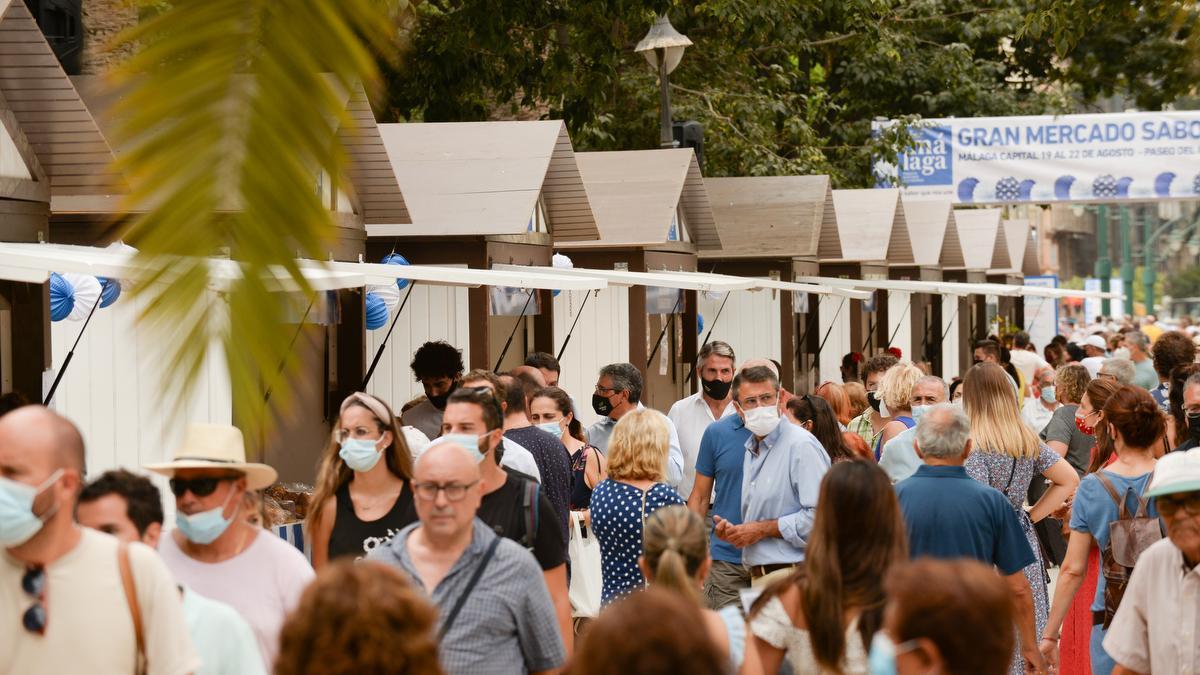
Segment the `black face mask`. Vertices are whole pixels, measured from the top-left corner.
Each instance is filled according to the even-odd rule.
[[[1190,438],[1200,443],[1200,413],[1189,413],[1186,417]]]
[[[728,395],[730,391],[732,383],[717,379],[709,380],[701,379],[701,384],[704,394],[710,398],[716,400],[724,400]]]
[[[606,417],[611,413],[614,407],[608,398],[598,393],[594,393],[592,399],[592,405],[593,409],[598,415]]]
[[[867,392],[867,396],[868,402],[870,406],[875,412],[879,413],[881,408],[881,400],[877,397],[876,392],[872,391],[873,392]]]
[[[455,380],[445,394],[434,396],[428,396],[428,399],[433,406],[439,410],[444,410],[447,404],[448,397],[458,388],[458,382]]]

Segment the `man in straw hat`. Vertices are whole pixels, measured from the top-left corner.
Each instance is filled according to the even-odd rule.
[[[1157,511],[1166,527],[1167,537],[1146,548],[1139,556],[1117,612],[1103,642],[1104,649],[1119,665],[1115,672],[1158,673],[1200,673],[1200,519],[1200,449],[1169,453],[1158,461],[1145,496],[1155,498]]]
[[[188,427],[172,462],[146,465],[146,469],[167,476],[176,499],[176,529],[160,539],[159,553],[179,582],[204,596],[231,605],[246,619],[254,631],[266,668],[270,671],[278,650],[278,636],[287,613],[294,608],[314,573],[303,554],[277,536],[244,522],[240,512],[244,492],[266,488],[276,480],[277,472],[269,465],[247,462],[242,431],[230,425],[193,424]]]
[[[26,406],[0,418],[0,673],[30,674],[80,672],[111,674],[136,672],[140,650],[150,675],[194,673],[200,664],[189,636],[179,593],[167,569],[150,548],[141,544],[122,545],[113,536],[78,526],[73,517],[84,470],[84,444],[74,424],[42,406]],[[140,618],[141,633],[135,627],[134,617]]]

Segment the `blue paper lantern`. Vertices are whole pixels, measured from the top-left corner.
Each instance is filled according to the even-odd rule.
[[[367,330],[375,330],[381,328],[387,323],[388,317],[388,311],[384,300],[374,293],[368,292],[365,298],[365,322]]]
[[[96,278],[101,284],[102,289],[101,296],[100,308],[106,308],[115,303],[121,293],[121,289],[120,282],[116,279],[101,277]]]
[[[397,265],[412,265],[403,255],[392,253],[383,258],[382,264]],[[396,283],[398,288],[401,290],[408,286],[411,280],[405,279],[397,279]]]
[[[51,272],[49,282],[50,308],[51,320],[56,322],[66,319],[74,308],[75,300],[74,287],[58,273]]]
[[[704,320],[703,315],[697,314],[697,334],[699,335],[703,333],[704,325]]]

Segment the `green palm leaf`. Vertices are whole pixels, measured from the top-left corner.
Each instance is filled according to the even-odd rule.
[[[172,396],[166,412],[175,411],[198,378],[214,344],[223,347],[239,421],[249,434],[258,434],[267,422],[262,392],[269,389],[285,406],[288,390],[277,385],[294,372],[296,364],[289,351],[292,330],[282,324],[290,309],[304,311],[314,294],[294,261],[296,254],[322,259],[335,232],[333,217],[317,190],[321,175],[347,186],[346,156],[336,130],[351,124],[345,105],[354,87],[373,84],[377,75],[372,50],[383,51],[390,39],[397,2],[362,0],[177,0],[167,5],[151,3],[156,11],[120,38],[137,46],[134,54],[113,73],[111,84],[122,94],[111,113],[118,122],[119,167],[130,183],[126,238],[136,243],[147,272],[135,288],[149,300],[141,320],[163,344],[163,378]],[[206,258],[225,251],[242,264],[244,273],[225,288],[214,289]],[[266,273],[281,268],[303,291],[297,294],[274,293]]]

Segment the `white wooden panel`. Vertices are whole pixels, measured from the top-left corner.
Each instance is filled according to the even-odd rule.
[[[699,311],[704,323],[698,343],[712,330],[709,340],[720,340],[732,345],[739,364],[749,359],[764,358],[782,361],[779,291],[762,290],[757,292],[745,291],[731,291],[723,310],[720,309],[725,294],[713,294],[699,293]],[[787,301],[791,302],[791,294],[787,293]]]
[[[470,363],[469,342],[470,322],[467,308],[468,304],[467,289],[416,284],[368,386],[369,392],[384,400],[398,412],[406,402],[423,395],[422,387],[414,378],[410,366],[413,354],[424,342],[443,340],[463,351],[463,364]],[[388,325],[365,334],[365,367],[369,366],[380,344],[387,334]],[[401,291],[402,298],[409,289]]]
[[[846,353],[857,350],[851,343],[851,327],[850,306],[851,302],[847,299],[830,296],[816,296],[821,298],[818,325],[818,346],[823,339],[825,341],[819,355],[819,381],[842,382],[840,367],[842,358]]]
[[[960,299],[954,296],[940,296],[942,321],[941,332],[946,336],[942,343],[942,371],[944,379],[948,382],[960,373],[959,354],[959,348],[961,344],[960,325],[957,309]]]
[[[891,339],[890,346],[899,348],[905,360],[915,360],[912,347],[913,326],[912,328],[913,314],[911,305],[912,293],[892,290],[888,292],[888,308],[887,312],[888,320],[887,335]]]
[[[598,417],[591,408],[591,398],[600,368],[611,363],[629,361],[629,312],[628,287],[611,287],[599,291],[564,291],[554,298],[554,343],[556,351],[561,349],[573,322],[582,309],[582,313],[561,360],[560,386],[573,398],[581,422],[585,427],[597,421]],[[583,301],[588,292],[593,294],[584,306]]]

